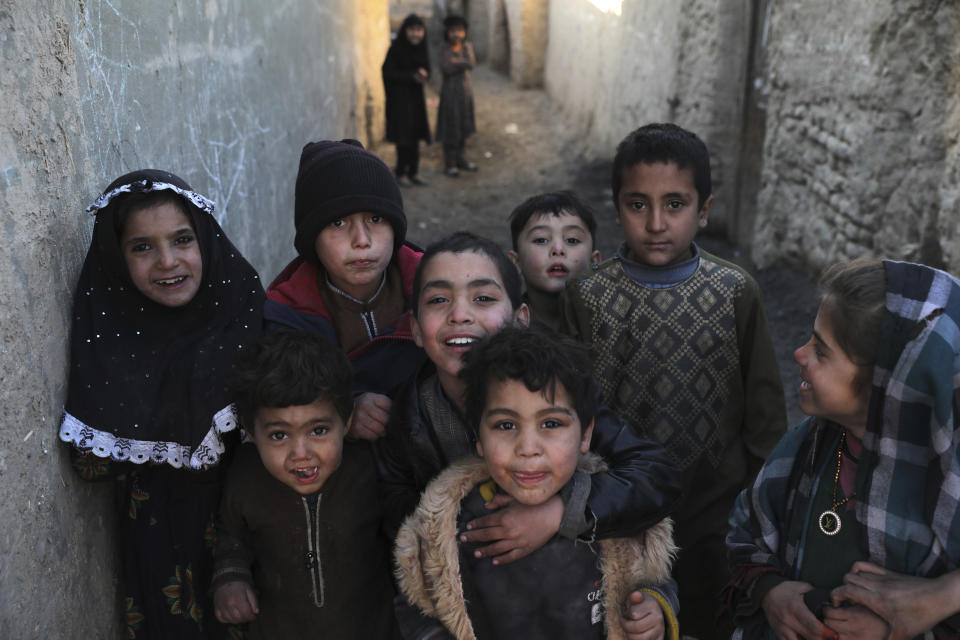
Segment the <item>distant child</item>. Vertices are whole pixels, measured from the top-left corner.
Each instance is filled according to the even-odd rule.
[[[593,211],[571,191],[560,191],[532,196],[514,209],[509,218],[513,250],[508,254],[520,269],[526,285],[525,301],[530,308],[533,321],[555,330],[560,330],[560,296],[571,276],[579,275],[590,265],[600,263],[600,253],[594,247],[595,221]]]
[[[810,416],[781,439],[752,484],[736,501],[727,542],[735,578],[729,591],[729,604],[742,637],[865,638],[960,638],[960,499],[955,488],[960,486],[960,359],[960,281],[947,273],[918,264],[862,259],[829,268],[822,279],[820,304],[810,340],[793,353],[800,373],[799,398],[801,409]]]
[[[411,13],[404,19],[382,65],[382,73],[386,98],[386,139],[396,144],[397,160],[395,171],[398,184],[405,186],[415,185],[422,186],[428,184],[419,177],[419,141],[424,139],[428,145],[431,140],[424,91],[424,85],[430,77],[430,63],[425,35],[425,24],[418,15]]]
[[[184,180],[166,171],[150,169],[131,172],[113,181],[87,210],[95,215],[91,244],[77,283],[72,313],[71,356],[68,396],[59,437],[75,450],[74,463],[84,480],[117,478],[122,492],[118,516],[126,637],[204,639],[222,634],[205,591],[212,574],[213,521],[221,493],[223,467],[220,463],[238,423],[227,386],[237,354],[261,336],[264,292],[256,272],[227,237],[213,215],[214,203],[192,189]]]
[[[495,242],[461,231],[428,246],[417,272],[414,285],[414,337],[430,358],[398,393],[386,435],[375,444],[388,531],[396,532],[404,518],[414,511],[427,484],[454,461],[476,455],[475,435],[464,420],[465,385],[460,376],[464,356],[477,342],[510,326],[526,326],[529,321],[528,309],[521,299],[521,279],[517,269]],[[467,542],[487,542],[475,552],[495,564],[507,564],[534,551],[556,535],[589,542],[597,538],[636,535],[665,516],[674,505],[679,489],[678,477],[659,446],[634,436],[614,415],[604,408],[597,417],[590,447],[605,459],[611,470],[591,475],[588,484],[535,506],[513,504],[499,496],[489,504],[490,514],[468,523]],[[638,596],[633,604],[642,605]]]
[[[604,468],[601,459],[589,451],[597,402],[586,351],[531,329],[507,328],[483,341],[470,352],[461,376],[466,386],[466,419],[476,438],[477,457],[456,462],[429,484],[416,511],[403,525],[397,539],[395,559],[398,581],[408,600],[439,620],[459,640],[470,638],[624,638],[618,621],[622,604],[634,587],[668,582],[673,552],[670,520],[661,521],[636,538],[608,538],[592,546],[555,535],[525,558],[500,567],[472,555],[478,544],[457,544],[457,538],[468,522],[487,513],[486,505],[497,494],[509,496],[518,504],[534,506],[589,484],[589,474]],[[672,607],[658,591],[644,588],[652,607],[647,618],[650,640],[679,637]]]
[[[233,388],[242,423],[254,443],[241,445],[229,469],[217,527],[216,564],[212,588],[217,618],[228,624],[249,623],[246,637],[253,640],[265,638],[394,638],[393,594],[387,541],[380,535],[381,514],[376,491],[376,479],[368,442],[344,440],[346,423],[353,406],[350,365],[345,356],[328,342],[310,333],[289,331],[273,334],[245,350],[237,365]]]
[[[477,171],[477,165],[466,160],[464,153],[467,138],[476,131],[473,96],[470,74],[476,63],[472,45],[466,41],[467,21],[460,15],[449,15],[444,20],[444,42],[441,48],[439,66],[443,75],[437,117],[437,138],[444,146],[445,175],[457,177],[460,170]]]
[[[350,358],[355,378],[356,408],[349,426],[350,436],[371,439],[381,436],[391,408],[390,390],[413,374],[426,357],[414,342],[410,330],[410,308],[413,277],[422,252],[404,241],[407,223],[399,188],[389,168],[375,155],[367,151],[356,140],[310,142],[303,148],[296,185],[295,208],[295,246],[299,254],[276,278],[268,289],[264,315],[267,330],[298,329],[314,332],[337,345]]]
[[[785,430],[785,410],[782,386],[758,286],[743,269],[703,252],[693,241],[698,229],[705,228],[712,203],[709,153],[698,136],[673,124],[650,124],[631,133],[618,146],[612,170],[612,195],[625,242],[616,256],[602,263],[589,277],[569,283],[563,312],[571,332],[593,346],[595,375],[600,384],[603,401],[628,422],[638,436],[660,441],[684,475],[684,498],[675,514],[677,538],[681,551],[673,573],[680,586],[680,620],[682,633],[702,639],[720,637],[714,622],[719,592],[729,577],[724,555],[725,518],[737,494],[753,476]]]

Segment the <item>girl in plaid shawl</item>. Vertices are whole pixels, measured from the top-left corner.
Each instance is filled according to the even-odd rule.
[[[826,638],[849,637],[910,638],[930,631],[937,637],[960,637],[960,430],[960,281],[946,273],[917,264],[860,260],[828,270],[811,340],[795,352],[801,375],[800,406],[810,417],[782,438],[753,483],[738,498],[731,513],[727,545],[734,578],[726,590],[727,604],[738,626],[734,638]]]

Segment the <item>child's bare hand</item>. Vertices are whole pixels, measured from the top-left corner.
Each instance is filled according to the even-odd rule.
[[[509,495],[499,494],[485,506],[489,509],[497,509],[493,514],[477,518],[467,524],[468,531],[459,536],[462,542],[485,542],[494,541],[494,543],[477,549],[474,553],[476,558],[493,557],[493,563],[498,565],[510,563],[526,556],[540,548],[558,532],[563,515],[564,505],[558,494],[540,505],[532,506],[515,503]]]
[[[834,605],[847,601],[862,605],[873,611],[889,625],[889,639],[898,640],[915,637],[934,627],[938,622],[954,614],[958,607],[955,595],[960,582],[960,573],[954,572],[935,579],[910,576],[892,572],[870,562],[855,562],[844,578],[844,584],[834,589],[831,594]]]
[[[223,624],[238,624],[253,621],[259,612],[256,595],[247,583],[240,581],[232,581],[224,584],[217,588],[214,594],[214,605],[216,618]]]
[[[628,640],[661,640],[665,633],[665,623],[662,609],[655,599],[646,596],[640,591],[635,591],[628,596],[623,613],[620,617],[620,626]]]
[[[387,396],[370,392],[359,394],[354,402],[354,409],[350,417],[347,434],[352,438],[368,440],[376,440],[384,435],[392,404],[391,399]]]
[[[888,637],[889,628],[886,622],[868,608],[858,605],[843,607],[824,607],[824,623],[839,634],[841,639],[874,640],[884,640]]]
[[[813,589],[812,584],[796,581],[785,581],[770,590],[763,598],[762,605],[768,622],[779,639],[788,640],[837,640],[837,634],[819,621],[806,605],[803,599],[805,593]]]

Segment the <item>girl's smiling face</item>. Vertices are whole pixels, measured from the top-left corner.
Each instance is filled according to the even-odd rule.
[[[806,414],[834,421],[847,428],[858,437],[862,437],[866,427],[870,389],[869,384],[860,389],[857,383],[861,368],[839,347],[827,311],[832,303],[828,297],[821,305],[815,320],[813,334],[809,341],[794,352],[794,358],[800,366],[801,382],[799,392],[799,406]]]
[[[416,343],[423,348],[436,367],[441,385],[448,398],[459,406],[462,402],[463,384],[458,375],[463,366],[462,357],[475,343],[515,321],[525,325],[529,323],[529,313],[525,304],[514,310],[503,284],[501,275],[495,263],[485,254],[473,251],[466,251],[461,253],[441,252],[435,255],[424,268],[418,303],[418,313],[412,320],[412,331]]]
[[[189,219],[181,207],[169,201],[130,211],[127,217],[120,240],[122,254],[134,285],[147,298],[161,305],[174,308],[184,306],[192,300],[199,289],[202,278],[202,259],[195,231]]]

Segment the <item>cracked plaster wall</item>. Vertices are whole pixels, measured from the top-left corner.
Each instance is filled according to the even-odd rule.
[[[352,136],[368,141],[383,137],[383,99],[379,68],[388,44],[387,0],[282,0],[265,4],[247,0],[175,0],[169,3],[143,3],[132,0],[0,0],[0,48],[3,54],[0,95],[0,293],[0,487],[0,638],[120,637],[113,486],[86,484],[77,477],[56,437],[66,391],[72,290],[91,237],[92,221],[82,210],[112,178],[139,167],[171,169],[218,203],[218,217],[232,239],[268,281],[293,255],[293,190],[300,149],[307,140]]]

